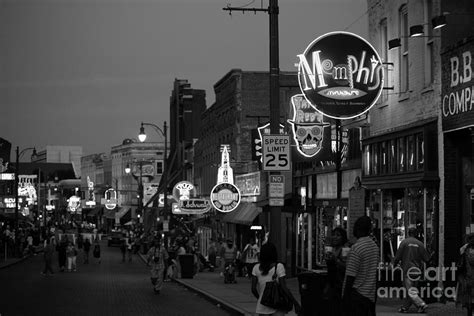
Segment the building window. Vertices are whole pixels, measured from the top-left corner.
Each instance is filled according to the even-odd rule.
[[[408,17],[407,6],[403,5],[400,9],[399,14],[399,34],[402,41],[402,45],[400,51],[399,76],[399,92],[407,92],[409,89],[409,72],[408,49],[408,40],[409,36],[408,29],[409,29],[408,22]]]
[[[366,145],[364,146],[363,161],[363,171],[364,175],[370,175],[370,145]]]
[[[388,172],[391,173],[396,173],[397,160],[396,151],[396,147],[395,140],[391,139],[393,140],[391,140],[387,142],[388,150]]]
[[[372,175],[376,175],[379,174],[378,151],[378,145],[379,144],[375,143],[371,145],[371,173]]]
[[[379,51],[382,62],[387,62],[388,60],[388,46],[387,48],[388,38],[387,20],[385,17],[380,23],[380,51]],[[383,88],[380,98],[380,103],[385,103],[388,99],[388,91],[384,89]],[[383,70],[384,79],[385,83],[384,86],[388,86],[388,71],[387,67],[384,67]]]
[[[416,141],[417,151],[416,150],[417,158],[417,169],[419,170],[423,170],[424,168],[424,142],[423,135],[424,134],[420,133],[415,136],[416,137]]]
[[[424,67],[424,77],[425,83],[424,81],[425,87],[429,86],[433,83],[434,77],[434,64],[433,66],[434,60],[434,52],[433,41],[432,34],[433,36],[433,31],[431,27],[427,27],[425,31],[427,36],[426,39],[426,48],[424,54],[425,54]],[[428,24],[432,22],[431,21],[433,16],[433,9],[432,0],[425,0],[424,4],[425,10],[425,20]]]
[[[405,137],[399,137],[401,138],[397,138],[397,154],[398,158],[397,165],[398,172],[402,172],[406,171],[406,155],[405,151],[406,147],[405,142]]]
[[[156,171],[157,169],[156,173],[158,174],[162,174],[163,172],[163,161],[159,161],[157,162]]]
[[[411,135],[407,137],[407,167],[408,171],[414,171],[416,166],[415,155],[415,146],[414,135]]]
[[[382,174],[386,174],[388,170],[388,161],[387,146],[387,142],[382,142],[380,145],[381,158],[380,159],[381,168],[380,173]]]

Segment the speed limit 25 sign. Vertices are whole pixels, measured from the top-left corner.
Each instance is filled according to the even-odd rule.
[[[263,171],[290,171],[290,135],[263,135],[262,139],[263,143],[262,145],[263,161]]]

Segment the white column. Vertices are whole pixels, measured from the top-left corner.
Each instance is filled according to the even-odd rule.
[[[307,250],[308,256],[308,269],[312,269],[312,214],[310,213],[308,213],[308,246]]]
[[[445,232],[444,228],[445,218],[445,209],[444,205],[445,197],[445,181],[444,158],[444,134],[442,128],[442,118],[441,107],[438,107],[438,119],[437,123],[438,139],[438,172],[440,180],[439,184],[438,201],[439,201],[438,208],[438,247],[438,267],[444,267],[444,246]],[[438,285],[442,287],[442,282],[440,281]],[[426,154],[424,160],[426,165]]]
[[[380,217],[379,221],[380,239],[380,262],[383,262],[383,240],[384,236],[383,231],[384,226],[383,223],[384,212],[383,207],[383,191],[381,188],[380,193],[380,204],[379,209]]]

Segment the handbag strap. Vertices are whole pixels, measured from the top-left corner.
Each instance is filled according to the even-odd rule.
[[[277,268],[278,262],[276,262],[274,268],[274,270],[275,268],[274,273],[272,277],[272,280],[275,281],[277,277]]]

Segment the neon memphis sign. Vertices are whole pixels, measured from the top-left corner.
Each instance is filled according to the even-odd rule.
[[[359,36],[348,32],[331,32],[321,36],[308,45],[303,54],[299,54],[298,77],[300,88],[306,99],[316,110],[329,117],[337,119],[348,119],[356,117],[368,111],[377,100],[383,90],[383,66],[382,61],[375,49],[365,40]]]

